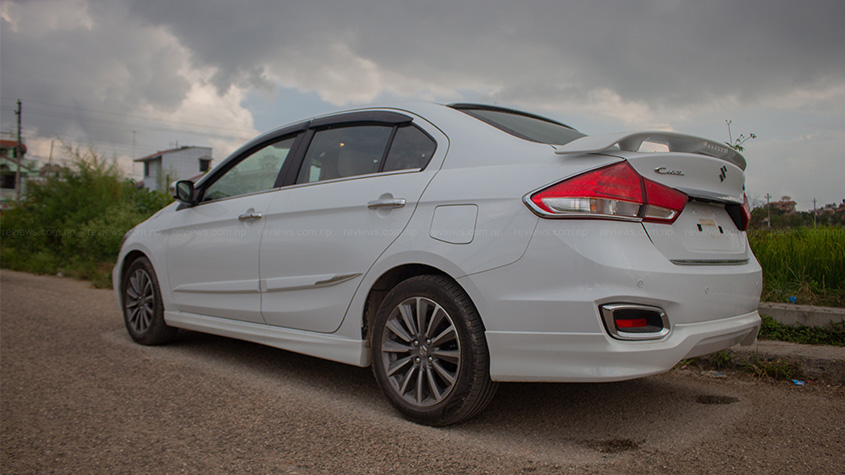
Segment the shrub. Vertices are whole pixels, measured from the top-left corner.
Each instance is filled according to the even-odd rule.
[[[63,271],[69,275],[92,280],[97,286],[109,286],[108,274],[118,254],[121,240],[124,233],[173,200],[165,194],[138,188],[124,177],[113,161],[106,160],[92,147],[83,150],[65,145],[64,150],[71,160],[71,167],[63,175],[32,186],[26,200],[4,212],[0,220],[2,243],[0,250],[0,263],[3,267],[37,273],[54,273]]]

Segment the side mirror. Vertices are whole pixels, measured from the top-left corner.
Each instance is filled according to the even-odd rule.
[[[189,180],[179,180],[171,188],[172,195],[175,200],[188,205],[194,205],[194,183]]]

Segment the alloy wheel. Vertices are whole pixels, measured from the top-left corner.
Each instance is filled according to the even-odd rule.
[[[381,355],[387,378],[396,392],[407,402],[418,407],[432,406],[444,400],[454,388],[460,368],[460,340],[452,318],[436,301],[422,297],[413,297],[403,301],[392,310],[386,322],[386,329],[382,335]]]

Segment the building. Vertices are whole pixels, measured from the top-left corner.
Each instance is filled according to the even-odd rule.
[[[788,196],[783,196],[780,201],[775,201],[770,203],[770,206],[781,210],[788,214],[795,212],[796,205],[797,203]]]
[[[212,151],[211,147],[183,146],[182,147],[161,151],[133,160],[143,164],[143,187],[153,191],[161,191],[166,192],[170,183],[177,180],[190,179],[196,179],[209,170],[212,166]]]
[[[831,213],[829,214],[838,213],[845,213],[845,200],[842,200],[842,203],[839,204],[835,203],[827,204],[817,212],[821,213],[823,212],[826,213]]]
[[[30,179],[40,176],[36,160],[18,159],[16,152],[18,142],[14,140],[0,140],[0,208],[4,209],[8,207],[18,199],[26,196],[27,185]],[[20,169],[20,194],[18,191],[18,183],[15,176]],[[23,152],[25,155],[26,149],[25,144],[23,147]]]

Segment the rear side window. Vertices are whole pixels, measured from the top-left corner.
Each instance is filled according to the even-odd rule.
[[[376,125],[353,125],[322,129],[315,131],[296,179],[296,184],[313,183],[328,180],[400,170],[412,170],[425,168],[433,155],[436,145],[434,140],[418,128],[410,124]]]
[[[380,162],[387,148],[393,127],[381,125],[367,125],[319,130],[315,132],[296,182],[301,183],[308,183],[374,173],[378,172]]]
[[[561,145],[585,136],[576,130],[565,125],[542,117],[511,110],[492,107],[482,107],[455,103],[452,107],[476,118],[516,137],[535,142]]]
[[[386,159],[383,172],[410,169],[421,169],[426,167],[432,156],[436,147],[436,142],[419,129],[413,126],[408,125],[398,128]]]

